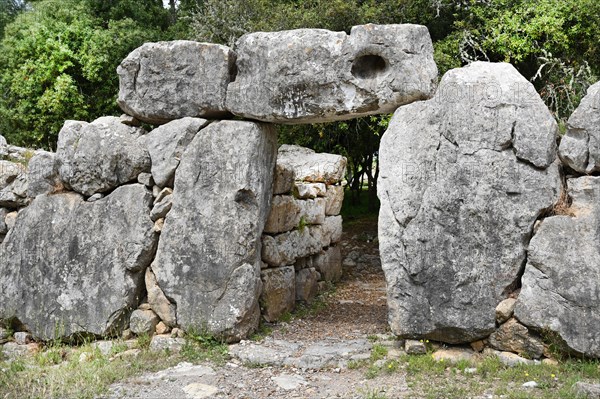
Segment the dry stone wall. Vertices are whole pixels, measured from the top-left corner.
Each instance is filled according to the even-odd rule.
[[[339,243],[342,231],[342,221],[340,214],[344,192],[342,184],[346,169],[346,159],[342,156],[330,154],[318,154],[311,150],[297,146],[284,145],[279,148],[274,181],[274,194],[262,237],[262,268],[261,275],[263,283],[261,302],[264,318],[269,322],[275,321],[285,313],[293,311],[296,301],[311,302],[319,292],[327,289],[328,284],[340,280],[342,272],[342,258]]]

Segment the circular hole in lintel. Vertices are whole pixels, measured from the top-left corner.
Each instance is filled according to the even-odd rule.
[[[379,55],[367,54],[358,57],[353,61],[351,71],[352,75],[357,78],[363,79],[367,79],[374,78],[383,73],[388,69],[388,65],[385,59]]]

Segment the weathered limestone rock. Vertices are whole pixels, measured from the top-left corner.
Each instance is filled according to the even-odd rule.
[[[102,117],[90,123],[71,121],[66,122],[59,134],[56,157],[58,162],[60,176],[65,183],[76,192],[89,196],[99,192],[106,192],[128,182],[136,181],[140,173],[150,171],[150,159],[146,146],[145,130],[125,125],[116,117]]]
[[[500,362],[509,367],[515,367],[521,365],[529,365],[534,364],[534,360],[524,358],[514,353],[505,351],[503,352],[488,348],[483,349],[483,355],[487,357],[496,357]]]
[[[561,185],[555,151],[557,124],[531,84],[510,65],[476,62],[466,67],[449,71],[442,79],[435,98],[403,107],[396,112],[381,142],[378,193],[381,203],[379,222],[380,250],[388,288],[389,323],[394,334],[405,337],[423,337],[450,343],[468,343],[485,337],[495,330],[495,308],[511,290],[525,259],[527,246],[537,218],[558,201]]]
[[[516,299],[512,298],[507,298],[498,304],[496,308],[496,321],[501,324],[508,320],[513,315],[516,304]]]
[[[346,158],[340,155],[323,153],[319,153],[307,148],[294,145],[283,145],[279,148],[278,155],[277,164],[284,168],[293,169],[296,181],[334,184],[342,180],[344,177],[347,162]]]
[[[129,325],[130,329],[133,333],[137,335],[146,334],[150,335],[154,334],[156,327],[160,320],[156,313],[151,310],[143,310],[137,309],[132,312],[130,319]]]
[[[151,189],[154,187],[155,183],[151,173],[143,172],[138,175],[138,183],[142,184],[148,188]]]
[[[5,207],[11,209],[16,209],[28,205],[27,192],[28,188],[27,173],[27,168],[22,164],[14,162],[0,160],[0,207]]]
[[[322,276],[323,280],[327,281],[336,282],[340,280],[342,276],[342,256],[340,247],[336,246],[332,246],[322,251],[314,257],[313,264],[315,268]]]
[[[0,208],[0,235],[3,235],[7,233],[9,229],[7,225],[5,220],[8,213],[9,213],[8,210],[4,209],[5,208]]]
[[[173,196],[172,194],[168,194],[158,202],[157,201],[151,211],[150,215],[152,222],[162,218],[165,218],[171,209],[172,208]]]
[[[276,166],[274,177],[273,186],[273,195],[287,194],[291,193],[294,185],[295,175],[294,169],[292,167],[281,164],[278,162]]]
[[[30,343],[33,341],[33,337],[29,333],[25,332],[15,332],[13,336],[15,342],[19,345],[25,345]]]
[[[229,115],[224,106],[227,87],[234,72],[235,55],[230,48],[221,45],[179,40],[168,42],[146,43],[132,52],[125,58],[117,69],[120,80],[118,103],[122,110],[146,123],[159,124],[185,117],[202,117],[217,118]]]
[[[262,314],[266,321],[271,322],[276,322],[285,312],[290,312],[294,309],[296,296],[296,289],[295,271],[293,266],[262,270],[261,274],[262,280],[262,293],[260,299]]]
[[[7,228],[7,230],[11,230],[15,225],[18,214],[18,212],[16,211],[11,212],[7,213],[4,220]]]
[[[313,268],[309,268],[300,270],[296,274],[296,300],[309,303],[315,298],[318,292],[318,285],[319,275],[317,271]]]
[[[173,190],[171,188],[167,187],[160,190],[154,196],[154,189],[153,192],[153,196],[155,197],[154,202],[154,204],[157,204],[164,200],[167,197],[173,194]],[[155,188],[157,187],[156,185]]]
[[[326,192],[326,185],[323,183],[308,183],[296,182],[293,189],[293,193],[296,198],[305,199],[313,199],[319,196],[325,196]]]
[[[30,206],[20,211],[16,224],[0,248],[0,318],[17,317],[35,337],[45,339],[66,336],[76,333],[117,334],[128,321],[131,310],[138,305],[143,288],[144,271],[154,255],[156,237],[152,230],[153,224],[148,215],[152,197],[144,187],[138,184],[120,187],[104,199],[91,203],[85,202],[80,195],[73,193],[37,197]]]
[[[591,384],[580,381],[574,384],[573,389],[579,397],[587,399],[600,399],[600,384]]]
[[[156,184],[161,187],[169,186],[173,186],[173,179],[183,153],[196,134],[209,123],[206,119],[186,117],[181,119],[172,121],[153,130],[147,135],[147,144],[152,163],[151,169],[153,178]]]
[[[326,216],[332,216],[339,215],[343,204],[344,194],[344,187],[340,185],[334,186],[330,184],[327,188],[326,195],[325,197],[327,201],[326,206]]]
[[[531,335],[526,327],[519,323],[515,319],[511,319],[500,326],[488,339],[490,346],[498,350],[518,353],[520,355],[524,355],[528,358],[532,358],[539,359],[542,355],[544,351],[544,346],[540,339]]]
[[[2,160],[0,160],[0,190],[1,190],[7,187],[16,179],[19,174],[26,172],[26,168],[22,165],[18,163]]]
[[[567,179],[568,193],[573,202],[568,211],[569,215],[558,215],[544,219],[531,241],[528,256],[528,260],[522,280],[522,287],[515,310],[515,316],[520,322],[529,327],[556,333],[573,351],[592,357],[600,357],[600,266],[600,208],[598,204],[600,200],[600,177],[589,177]]]
[[[433,46],[426,27],[417,25],[370,25],[354,26],[349,34],[318,29],[305,29],[277,32],[260,32],[247,34],[241,37],[236,44],[238,74],[236,80],[229,84],[227,92],[227,109],[233,113],[243,117],[278,123],[317,123],[348,119],[360,116],[392,112],[401,105],[428,98],[433,94],[437,79],[437,69],[433,60]]]
[[[268,236],[263,236],[262,243],[262,259],[268,264],[272,266],[282,266],[294,264],[297,259],[309,256],[317,253],[325,246],[330,243],[326,240],[332,236],[323,233],[322,225],[321,226],[307,227],[286,233],[280,234],[274,237]],[[317,235],[312,233],[319,233]]]
[[[210,124],[197,134],[184,153],[175,175],[173,207],[165,221],[156,258],[152,267],[160,287],[166,296],[177,304],[177,322],[185,329],[190,328],[205,329],[230,341],[240,340],[258,326],[259,316],[258,298],[260,294],[260,255],[261,235],[270,205],[273,173],[276,156],[276,133],[271,126],[249,122],[223,121]]]
[[[27,179],[28,182],[27,197],[34,198],[42,194],[58,192],[63,189],[63,185],[59,175],[58,166],[56,159],[56,154],[44,151],[38,151],[30,160],[28,164]]]
[[[567,133],[562,137],[559,149],[559,155],[563,162],[578,172],[585,173],[591,173],[600,171],[600,81],[588,88],[587,94],[582,100],[579,106],[570,117],[567,124]]]
[[[264,228],[264,233],[274,234],[289,231],[297,227],[301,216],[300,213],[301,212],[300,201],[297,201],[291,196],[278,195],[273,197],[271,205],[271,209]]]
[[[6,140],[1,134],[0,137],[0,157],[6,156],[8,153],[8,148],[7,150],[8,145]]]
[[[146,269],[145,278],[145,284],[147,292],[148,302],[151,308],[168,327],[175,327],[177,324],[177,319],[176,306],[172,304],[158,285],[156,277],[150,267]]]
[[[170,328],[162,321],[160,321],[156,326],[155,332],[160,335],[169,333],[170,332]]]
[[[316,237],[319,242],[321,242],[323,247],[330,246],[328,245],[337,243],[341,240],[342,234],[342,217],[338,215],[339,216],[327,216],[321,226],[315,226],[311,227],[311,234]]]
[[[319,198],[303,200],[297,200],[297,204],[299,205],[300,209],[300,218],[299,223],[302,225],[308,225],[323,224],[325,221],[325,214],[326,202],[325,198]]]
[[[473,359],[475,354],[472,350],[465,348],[444,348],[436,350],[432,355],[432,358],[436,361],[444,361],[453,364],[463,361],[471,362]]]
[[[427,350],[425,343],[421,340],[422,341],[412,340],[409,339],[405,341],[405,352],[408,354],[425,354]]]

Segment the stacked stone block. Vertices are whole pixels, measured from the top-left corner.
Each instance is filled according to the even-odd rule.
[[[340,248],[337,244],[341,238],[342,228],[342,219],[339,215],[343,201],[344,191],[342,184],[346,167],[346,159],[342,156],[322,153],[318,154],[309,149],[297,146],[284,145],[279,148],[277,165],[274,180],[274,193],[269,214],[266,221],[262,241],[262,252],[263,268],[261,275],[263,282],[261,301],[263,316],[267,321],[275,321],[284,313],[293,310],[296,301],[311,302],[318,292],[325,290],[329,282],[337,282],[342,276],[342,260]]]

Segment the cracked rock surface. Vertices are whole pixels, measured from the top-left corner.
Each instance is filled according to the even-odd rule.
[[[600,357],[600,270],[600,249],[598,233],[600,229],[600,209],[598,205],[600,198],[600,177],[586,176],[567,180],[568,192],[573,202],[564,215],[557,215],[544,219],[531,242],[529,252],[528,261],[522,281],[522,287],[515,310],[515,315],[523,324],[557,334],[572,351],[592,357]]]
[[[555,148],[556,122],[530,83],[510,65],[477,62],[466,67],[449,71],[442,79],[437,94],[430,101],[414,103],[398,109],[382,139],[380,154],[381,170],[378,186],[381,209],[379,219],[379,234],[382,263],[388,286],[389,323],[393,332],[404,337],[424,337],[450,343],[471,342],[489,335],[495,328],[495,308],[514,288],[526,260],[526,252],[535,221],[558,200],[561,186]]]
[[[567,133],[562,137],[559,149],[559,154],[564,163],[576,171],[582,173],[591,173],[600,171],[600,82],[598,82],[588,88],[587,94],[582,100],[580,104],[570,117],[567,124]]]
[[[276,133],[271,126],[251,122],[222,121],[213,123],[198,132],[183,154],[175,176],[172,207],[164,223],[156,257],[152,266],[157,281],[164,294],[177,308],[177,323],[184,329],[207,330],[229,341],[238,341],[257,327],[260,315],[258,300],[261,288],[260,271],[260,250],[262,230],[270,208],[271,190],[277,147]]]
[[[17,317],[36,338],[48,340],[81,332],[102,335],[112,335],[127,323],[129,314],[139,303],[144,284],[144,273],[154,254],[157,236],[152,230],[153,224],[148,215],[153,196],[140,184],[121,186],[106,197],[92,203],[86,202],[81,195],[74,193],[38,196],[31,205],[20,212],[15,225],[0,248],[0,318],[7,319]]]
[[[247,34],[241,37],[236,44],[238,74],[236,79],[228,85],[226,105],[229,111],[239,116],[263,121],[288,124],[329,122],[368,115],[392,112],[400,105],[431,97],[437,81],[437,70],[433,57],[433,47],[427,28],[419,25],[368,25],[354,26],[349,34],[319,29],[304,29],[276,32],[260,32]]]
[[[125,112],[144,122],[158,124],[185,117],[206,117],[215,118],[229,115],[225,108],[225,97],[236,55],[226,46],[191,41],[179,40],[169,42],[146,43],[133,51],[125,58],[117,69],[120,85],[118,104]]]

